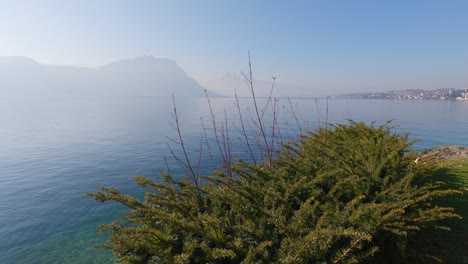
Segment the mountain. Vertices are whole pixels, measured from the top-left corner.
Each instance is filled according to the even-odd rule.
[[[254,90],[257,97],[278,97],[307,98],[322,97],[326,96],[323,91],[321,92],[315,88],[305,85],[300,85],[290,82],[286,82],[280,78],[273,77],[269,80],[253,79]],[[236,72],[232,73],[227,73],[220,78],[208,81],[202,84],[210,91],[224,97],[233,97],[236,89],[238,97],[251,97],[251,93],[249,89],[249,85],[244,76],[241,72]],[[272,86],[274,83],[273,89],[272,91]]]
[[[11,95],[81,95],[86,96],[90,95],[113,96],[169,96],[173,93],[177,96],[203,96],[203,88],[194,80],[189,77],[174,61],[167,59],[160,59],[148,56],[122,60],[94,68],[69,66],[47,65],[38,63],[31,59],[24,57],[0,57],[0,96]]]
[[[238,96],[241,97],[250,97],[251,95],[249,88],[249,85],[244,76],[241,72],[235,72],[233,73],[227,73],[223,76],[221,78],[208,81],[203,84],[207,89],[214,92],[220,96],[233,97],[235,94],[235,89]],[[265,97],[269,96],[271,89],[272,85],[272,81],[256,80],[255,78],[253,82],[256,96],[261,97]],[[275,92],[275,88],[273,91]]]

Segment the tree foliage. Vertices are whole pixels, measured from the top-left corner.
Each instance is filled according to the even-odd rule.
[[[447,228],[437,225],[441,219],[460,217],[450,208],[434,206],[432,202],[434,198],[456,193],[458,191],[440,189],[443,183],[432,180],[435,168],[430,164],[415,164],[416,153],[410,151],[412,143],[408,139],[408,135],[393,133],[389,124],[377,125],[350,121],[349,124],[334,125],[311,132],[307,132],[296,141],[286,144],[267,165],[255,164],[240,160],[230,167],[230,176],[220,170],[206,177],[204,186],[197,186],[185,177],[177,181],[170,175],[163,172],[163,180],[159,183],[142,176],[134,177],[135,183],[147,189],[144,198],[140,200],[111,188],[100,187],[98,192],[85,194],[99,201],[118,201],[129,208],[123,217],[110,224],[100,225],[101,231],[108,232],[110,237],[104,247],[113,251],[119,261],[126,263],[356,263],[360,262],[391,263],[404,262],[406,237],[424,227]]]

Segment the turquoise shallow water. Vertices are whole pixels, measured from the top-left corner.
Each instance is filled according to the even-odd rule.
[[[105,240],[105,236],[97,236],[96,224],[109,222],[123,212],[123,208],[115,204],[100,204],[80,195],[94,190],[97,185],[112,186],[129,193],[138,195],[141,191],[133,185],[130,175],[146,175],[157,179],[159,170],[165,167],[162,153],[168,153],[165,137],[174,137],[175,133],[170,124],[171,98],[110,98],[69,97],[65,98],[0,98],[0,253],[0,263],[113,263],[112,254],[102,249],[95,250],[92,246]],[[468,145],[468,103],[452,101],[335,100],[326,100],[296,99],[291,102],[302,129],[313,129],[327,120],[331,122],[346,122],[347,118],[368,122],[375,121],[379,124],[393,118],[396,132],[411,132],[411,138],[421,140],[413,146],[418,150],[446,144]],[[181,115],[182,132],[190,154],[195,159],[199,150],[202,120],[210,128],[208,109],[205,99],[177,98],[177,108]],[[234,132],[230,135],[234,140],[239,126],[233,99],[211,99],[216,118],[228,117],[228,125]],[[283,111],[281,125],[284,137],[293,137],[298,131],[295,121],[289,112],[290,106],[287,100],[280,99],[278,105]],[[250,100],[241,98],[241,107],[250,119],[248,112],[253,110]],[[176,176],[181,174],[174,160],[169,158],[169,165]],[[242,145],[236,145],[235,155],[244,156]],[[211,162],[203,160],[202,169],[209,170]],[[213,141],[212,133],[208,131],[208,139]],[[260,100],[261,105],[266,104],[265,100]]]

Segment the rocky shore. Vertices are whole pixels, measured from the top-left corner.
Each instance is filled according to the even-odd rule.
[[[451,158],[464,157],[468,157],[468,147],[461,146],[455,145],[445,145],[443,146],[434,148],[427,150],[422,153],[424,155],[429,155],[435,153],[437,153],[436,157],[435,155],[435,160],[441,160]]]

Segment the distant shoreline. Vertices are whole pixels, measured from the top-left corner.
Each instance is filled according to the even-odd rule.
[[[411,89],[405,90],[398,90],[382,92],[356,93],[336,96],[333,98],[356,99],[379,99],[402,100],[459,100],[465,98],[467,98],[467,89],[445,88],[440,88],[442,89],[430,90]]]

